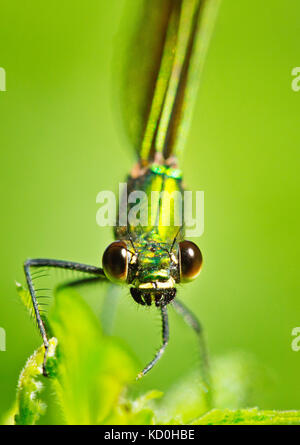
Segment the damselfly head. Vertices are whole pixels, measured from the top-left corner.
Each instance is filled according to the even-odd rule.
[[[179,282],[179,268],[177,256],[174,254],[175,250],[170,251],[170,245],[148,239],[136,244],[137,257],[135,262],[130,264],[128,280],[131,285],[130,291],[133,298],[137,303],[144,305],[151,305],[152,303],[158,306],[163,306],[170,302],[175,297],[176,293],[175,285]]]
[[[103,255],[103,269],[108,279],[114,282],[122,283],[131,285],[130,290],[133,299],[138,303],[144,305],[150,305],[153,303],[157,306],[163,306],[172,301],[176,294],[176,284],[182,282],[186,282],[194,280],[199,274],[202,266],[202,255],[197,245],[190,241],[181,241],[170,246],[163,243],[151,242],[137,243],[133,246],[128,240],[120,240],[112,243],[108,246]]]
[[[151,289],[146,290],[142,288],[130,287],[130,291],[133,298],[138,304],[150,306],[153,302],[157,306],[162,307],[169,303],[175,298],[176,294],[176,288],[174,287],[162,289],[157,289],[149,290]]]

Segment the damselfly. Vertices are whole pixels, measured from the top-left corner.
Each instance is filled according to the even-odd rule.
[[[177,164],[177,156],[184,146],[193,103],[205,54],[218,6],[219,0],[145,0],[144,15],[131,57],[134,61],[128,65],[128,108],[130,133],[133,137],[138,156],[138,160],[127,180],[127,193],[137,190],[142,191],[148,196],[154,191],[183,191],[182,176]],[[156,214],[156,223],[142,226],[136,226],[129,223],[115,227],[115,240],[104,251],[102,264],[103,268],[74,262],[49,259],[28,259],[24,266],[28,287],[31,295],[37,321],[44,344],[46,357],[48,346],[48,339],[33,281],[33,269],[44,267],[68,269],[82,272],[99,279],[129,286],[131,295],[137,304],[147,306],[154,305],[159,309],[162,319],[162,345],[152,360],[140,373],[138,377],[145,375],[155,364],[163,354],[169,340],[168,317],[168,304],[172,304],[199,336],[202,354],[204,380],[209,384],[201,326],[195,317],[176,297],[177,284],[193,280],[198,276],[202,265],[202,255],[195,243],[184,239],[184,227],[176,226],[172,217],[169,226],[161,225],[161,215],[165,205],[164,198],[160,197],[155,208],[150,210]]]

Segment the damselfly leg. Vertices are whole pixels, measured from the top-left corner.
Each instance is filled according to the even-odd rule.
[[[162,356],[165,350],[169,340],[169,330],[168,317],[167,308],[168,307],[165,306],[161,307],[162,325],[162,345],[150,363],[138,374],[137,379],[141,378],[152,369]]]
[[[34,287],[32,275],[31,268],[45,268],[43,267],[66,269],[85,273],[95,275],[96,278],[100,278],[104,280],[107,280],[102,269],[97,267],[80,263],[74,262],[57,260],[49,259],[28,259],[24,264],[24,270],[27,282],[28,288],[30,293],[35,314],[39,330],[41,334],[45,348],[45,352],[43,366],[43,373],[46,377],[47,375],[45,368],[46,361],[49,344],[46,329],[41,316],[38,302],[36,292]]]
[[[205,395],[209,405],[211,402],[211,394],[210,373],[210,369],[209,365],[207,349],[202,326],[197,317],[193,314],[191,310],[186,307],[183,303],[176,299],[172,301],[173,307],[179,315],[181,315],[186,324],[192,328],[195,332],[198,338],[200,351],[201,369],[201,375],[204,387]]]

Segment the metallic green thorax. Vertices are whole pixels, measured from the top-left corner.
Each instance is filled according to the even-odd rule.
[[[183,194],[181,172],[176,168],[164,165],[153,164],[146,169],[141,169],[137,177],[129,176],[127,184],[127,198],[130,202],[130,192],[141,191],[145,193],[143,197],[135,202],[128,204],[127,215],[134,214],[139,218],[143,215],[148,216],[146,225],[134,224],[129,220],[127,226],[118,226],[115,231],[115,239],[131,240],[132,244],[129,248],[137,254],[138,262],[130,268],[128,281],[136,287],[142,283],[174,283],[179,281],[178,258],[177,252],[178,248],[178,242],[183,238],[184,226],[176,225],[182,218]],[[167,215],[171,216],[170,220],[166,222]]]

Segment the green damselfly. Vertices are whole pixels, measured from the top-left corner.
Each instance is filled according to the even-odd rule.
[[[200,74],[219,3],[219,0],[145,0],[144,15],[131,55],[132,62],[128,64],[127,111],[129,117],[128,128],[139,158],[127,180],[127,193],[141,189],[148,196],[154,191],[183,191],[181,172],[178,168],[177,156],[184,146]],[[177,284],[195,279],[199,274],[202,264],[202,256],[198,247],[192,242],[184,239],[184,227],[175,226],[173,218],[168,226],[162,226],[160,222],[162,209],[166,206],[162,197],[158,202],[155,210],[157,224],[142,226],[128,224],[115,227],[115,241],[106,248],[103,255],[103,268],[74,262],[48,259],[30,259],[25,262],[24,268],[28,286],[31,295],[37,321],[44,344],[46,357],[48,346],[48,336],[40,311],[40,306],[34,284],[33,269],[48,267],[79,271],[100,280],[129,285],[132,298],[139,304],[145,306],[155,305],[162,314],[162,345],[153,359],[140,373],[138,377],[145,375],[161,357],[168,342],[169,335],[168,322],[168,304],[172,304],[199,336],[203,359],[203,379],[208,386],[208,375],[201,326],[195,317],[176,297]]]

